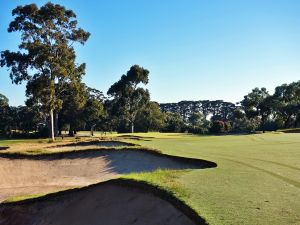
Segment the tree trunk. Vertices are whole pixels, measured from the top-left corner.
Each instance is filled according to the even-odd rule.
[[[53,111],[51,108],[50,113],[50,137],[52,141],[55,141],[54,132],[54,120]]]
[[[91,136],[94,136],[94,127],[97,125],[92,125],[91,128]]]
[[[74,135],[74,131],[73,126],[70,122],[69,133],[68,135],[71,137],[75,136]]]
[[[134,122],[131,122],[131,133],[134,133]]]
[[[265,120],[266,119],[262,118],[262,130],[264,134],[265,132]]]
[[[289,123],[290,121],[290,117],[292,116],[288,116],[284,123],[284,128],[288,128]]]
[[[58,137],[58,113],[55,113],[55,121],[54,132],[54,136],[57,137]]]

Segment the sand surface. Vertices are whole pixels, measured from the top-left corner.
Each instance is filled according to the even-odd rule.
[[[169,157],[154,155],[146,152],[135,150],[99,150],[99,151],[76,153],[77,154],[66,154],[60,157],[54,156],[49,156],[33,159],[32,157],[19,159],[0,158],[0,203],[11,196],[19,196],[31,194],[43,194],[55,191],[76,187],[85,186],[114,178],[126,173],[137,172],[152,171],[159,168],[164,169],[187,169],[204,168],[200,164],[196,164],[179,161]]]
[[[66,193],[56,197],[33,202],[17,205],[7,207],[0,204],[0,225],[37,225],[64,225],[68,224],[77,225],[164,225],[195,225],[196,223],[168,202],[154,195],[150,192],[138,188],[122,186],[114,184],[107,183],[91,187],[87,189],[78,191],[75,193]]]

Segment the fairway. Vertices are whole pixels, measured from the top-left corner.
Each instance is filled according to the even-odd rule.
[[[219,167],[207,170],[193,170],[183,173],[178,180],[185,188],[188,194],[185,200],[203,217],[211,224],[221,225],[226,224],[276,224],[280,225],[285,224],[300,224],[300,134],[271,133],[251,135],[211,136],[199,136],[184,134],[169,134],[150,133],[146,134],[136,134],[145,137],[152,137],[133,142],[143,145],[159,149],[163,151],[163,153],[181,156],[204,159],[216,162]]]
[[[168,191],[191,207],[210,224],[216,225],[231,224],[300,224],[300,134],[289,134],[272,132],[264,134],[216,136],[201,136],[188,134],[170,133],[137,133],[133,135],[128,134],[122,135],[114,133],[105,137],[141,145],[134,150],[139,152],[139,148],[147,147],[159,150],[164,154],[191,158],[202,159],[217,163],[217,167],[205,169],[191,168],[179,168],[167,166],[168,170],[161,169],[151,173],[152,169],[132,170],[130,174],[124,173],[123,177],[156,185]],[[0,141],[0,146],[9,146],[13,149],[12,156],[17,153],[18,146],[24,146],[19,151],[24,156],[11,162],[3,159],[3,168],[9,169],[6,174],[20,170],[25,174],[24,167],[14,167],[13,164],[20,163],[33,163],[29,168],[44,168],[33,173],[37,179],[45,179],[44,175],[37,175],[43,171],[51,177],[56,177],[55,180],[62,185],[58,180],[65,180],[64,173],[74,176],[74,179],[87,179],[95,176],[95,180],[78,186],[83,186],[109,179],[97,174],[100,170],[95,165],[97,157],[91,157],[91,151],[103,151],[98,154],[105,154],[107,147],[102,147],[96,142],[96,146],[89,151],[87,144],[70,144],[72,138],[66,142],[69,149],[65,150],[65,147],[53,148],[54,144],[47,144],[44,139],[36,140]],[[72,146],[83,149],[71,158],[74,165],[78,164],[80,170],[76,172],[72,166],[71,161],[67,163],[68,167],[58,167],[55,158],[59,151],[68,152],[63,154],[76,154],[71,152]],[[121,160],[124,170],[135,161],[133,168],[137,168],[137,163],[145,164],[146,160],[150,167],[154,162],[156,168],[163,168],[166,164],[160,163],[158,159],[141,157],[138,153],[132,162]],[[29,198],[52,191],[44,184],[44,190],[35,190],[31,193],[26,192]],[[35,157],[35,154],[47,154],[34,162],[25,157]],[[95,160],[87,163],[80,162],[86,157]],[[30,148],[42,148],[39,150],[30,151]],[[0,151],[3,153],[12,151],[8,149]],[[51,169],[49,163],[57,165]],[[119,165],[110,168],[120,169]],[[104,137],[100,132],[95,135]],[[43,157],[50,162],[44,163]],[[7,162],[11,163],[11,167],[6,166]],[[39,167],[33,167],[32,165],[42,165]],[[55,167],[61,172],[55,172]],[[85,135],[85,131],[78,134]],[[8,180],[12,181],[15,175]],[[19,200],[17,195],[14,201]],[[25,195],[19,199],[27,198]],[[34,155],[26,156],[29,153]],[[128,153],[124,152],[120,156]],[[76,174],[81,170],[81,174]],[[6,181],[6,185],[10,183]]]
[[[0,225],[248,225],[300,225],[300,86],[299,73],[300,1],[294,0],[273,3],[262,1],[139,1],[91,1],[77,2],[62,0],[40,1],[26,1],[6,1],[0,9],[1,20],[0,37],[3,45],[0,49]]]

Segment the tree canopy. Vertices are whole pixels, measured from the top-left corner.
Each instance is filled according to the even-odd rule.
[[[36,102],[42,105],[48,110],[51,120],[50,124],[52,140],[54,137],[53,111],[61,109],[62,99],[59,99],[56,86],[62,86],[66,82],[71,82],[77,79],[85,73],[85,64],[78,65],[75,61],[76,57],[75,50],[73,46],[75,42],[82,44],[86,42],[90,34],[77,26],[76,14],[71,10],[69,10],[62,6],[48,2],[39,8],[36,4],[25,5],[16,7],[12,12],[14,19],[9,25],[8,32],[19,32],[21,35],[21,42],[19,46],[19,51],[13,52],[6,50],[1,52],[1,58],[0,63],[2,67],[5,66],[10,69],[10,76],[13,83],[19,84],[27,80],[27,96],[34,98]]]
[[[126,74],[122,75],[121,79],[112,85],[108,90],[107,94],[113,98],[112,102],[114,111],[121,116],[124,120],[128,121],[131,127],[131,132],[134,132],[134,124],[136,116],[139,110],[142,110],[144,106],[148,103],[150,99],[150,95],[148,90],[137,85],[142,84],[146,85],[148,82],[149,71],[138,65],[133,65]]]

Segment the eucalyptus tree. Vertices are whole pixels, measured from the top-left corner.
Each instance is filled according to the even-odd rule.
[[[165,125],[165,113],[163,113],[160,109],[159,104],[156,102],[150,101],[147,105],[146,107],[139,111],[136,117],[135,124],[136,122],[135,128],[140,132],[156,131],[160,131]]]
[[[273,104],[274,109],[277,117],[278,117],[283,121],[285,129],[286,128],[287,128],[293,124],[295,125],[299,123],[300,113],[300,81],[296,82],[293,82],[289,84],[284,84],[279,86],[275,88],[274,99],[275,104]]]
[[[62,101],[62,106],[59,112],[59,116],[58,122],[59,132],[61,134],[62,126],[68,124],[69,126],[69,136],[74,136],[79,126],[83,124],[83,120],[84,120],[82,112],[87,102],[88,96],[86,89],[86,85],[78,80],[78,81],[69,82],[65,82],[61,87],[57,87],[58,92]]]
[[[271,109],[272,99],[265,87],[260,89],[258,88],[254,88],[251,92],[244,96],[244,98],[241,102],[241,104],[245,112],[247,117],[250,119],[255,118],[259,118],[261,122],[261,126],[263,130],[264,133],[264,127],[265,123],[271,113]]]
[[[87,100],[82,112],[85,123],[89,126],[91,132],[91,136],[93,136],[95,127],[102,121],[104,121],[105,117],[105,115],[104,102],[105,98],[102,92],[96,89],[91,88],[87,87],[86,89],[87,95]]]
[[[138,65],[133,65],[126,74],[122,75],[121,79],[112,85],[109,89],[107,93],[109,96],[113,97],[112,104],[113,113],[117,114],[125,120],[128,121],[131,127],[131,132],[134,133],[134,124],[136,116],[139,110],[143,109],[146,106],[150,99],[150,95],[148,90],[138,85],[142,84],[146,85],[148,82],[149,71]]]
[[[183,119],[179,113],[175,113],[167,112],[165,114],[165,126],[163,130],[163,131],[168,132],[182,132],[185,127],[185,125]]]
[[[7,66],[10,70],[10,77],[13,83],[19,84],[27,80],[31,85],[31,90],[27,90],[27,95],[35,98],[38,103],[44,106],[50,117],[50,132],[52,140],[54,140],[54,124],[53,111],[61,108],[62,102],[58,97],[56,91],[56,86],[73,79],[76,74],[75,70],[84,70],[85,64],[77,65],[75,61],[76,56],[74,47],[74,43],[84,44],[90,36],[90,34],[77,26],[76,14],[71,10],[67,9],[61,5],[55,4],[49,2],[39,8],[36,4],[32,4],[16,7],[12,12],[14,19],[9,25],[8,32],[16,32],[21,34],[21,42],[19,46],[19,51],[13,52],[6,50],[1,52],[1,66]]]

